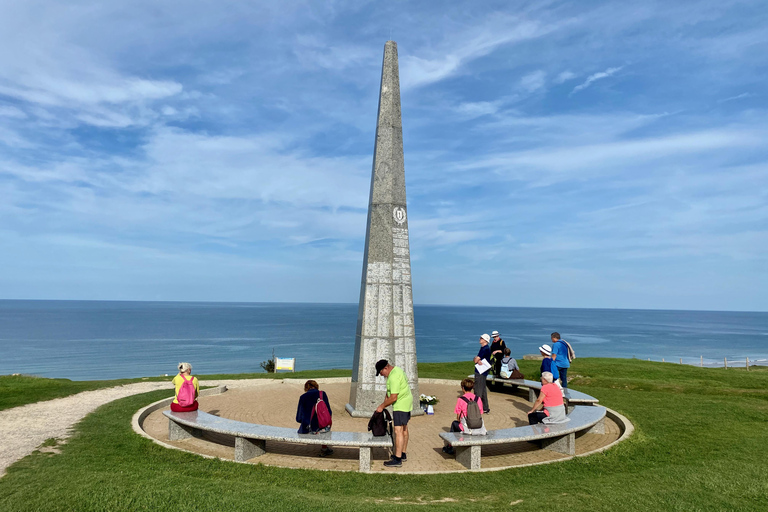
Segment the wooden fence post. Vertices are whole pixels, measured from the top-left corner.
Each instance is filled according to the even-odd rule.
[[[749,359],[747,356],[746,361],[746,370],[749,371]]]
[[[681,357],[679,360],[680,364],[683,364],[682,359]]]
[[[724,357],[724,367],[725,369],[729,368],[727,366],[727,357]]]

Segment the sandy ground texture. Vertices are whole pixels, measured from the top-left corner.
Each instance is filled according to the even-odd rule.
[[[249,385],[244,381],[220,382],[231,388],[223,394],[203,397],[199,400],[201,410],[223,417],[247,422],[293,428],[298,428],[295,418],[298,399],[303,392],[303,380],[262,381]],[[466,471],[454,458],[441,452],[443,443],[438,434],[446,431],[455,418],[454,407],[460,391],[458,383],[444,383],[420,382],[420,392],[437,396],[440,400],[433,415],[425,415],[412,418],[409,426],[411,431],[408,452],[408,462],[400,469],[385,468],[381,463],[389,458],[388,450],[373,449],[373,472],[385,471],[419,473]],[[336,447],[331,457],[319,458],[319,447],[287,443],[268,442],[266,454],[249,462],[296,468],[357,471],[358,465],[358,450],[353,448]],[[160,409],[149,415],[143,422],[144,431],[158,440],[185,450],[225,459],[233,459],[235,438],[218,434],[206,433],[202,439],[192,438],[180,441],[168,441],[168,421]],[[502,468],[564,459],[564,455],[542,449],[535,442],[483,447],[483,468]],[[527,413],[531,405],[527,400],[527,392],[513,393],[509,391],[489,393],[491,413],[485,417],[487,428],[496,429],[527,425]],[[322,382],[320,388],[327,392],[333,411],[333,430],[366,432],[368,420],[350,417],[343,408],[349,397],[349,379],[344,382]],[[613,442],[620,436],[620,426],[606,418],[606,435],[584,434],[576,438],[576,454],[587,453]]]

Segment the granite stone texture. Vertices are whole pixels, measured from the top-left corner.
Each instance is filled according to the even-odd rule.
[[[561,437],[555,437],[541,440],[542,448],[567,455],[575,455],[575,434],[571,433]]]
[[[486,436],[468,435],[461,433],[446,432],[439,434],[442,439],[452,445],[456,451],[456,460],[469,469],[480,469],[481,446],[522,442],[540,441],[544,449],[572,456],[575,452],[575,432],[585,431],[592,433],[605,433],[604,420],[606,413],[606,408],[601,406],[581,405],[575,406],[573,411],[569,415],[570,422],[555,424],[540,424],[495,430],[489,430]],[[478,449],[475,451],[466,450],[471,447]]]
[[[266,452],[266,441],[258,439],[251,439],[240,437],[235,437],[235,445],[234,458],[236,461],[243,462],[262,455]]]
[[[353,372],[349,403],[346,408],[354,416],[370,416],[385,397],[386,383],[384,377],[375,377],[375,363],[382,358],[405,370],[414,400],[413,414],[422,414],[418,399],[419,395],[413,307],[403,148],[397,46],[393,40],[385,43],[367,225],[353,366]]]
[[[329,432],[317,434],[298,434],[295,429],[250,423],[219,417],[199,410],[191,412],[179,413],[171,411],[162,411],[169,420],[169,440],[176,441],[194,436],[199,437],[203,431],[235,436],[234,460],[242,462],[264,455],[266,451],[266,441],[287,442],[305,444],[338,446],[359,448],[359,471],[370,471],[371,463],[371,448],[389,448],[393,445],[389,436],[374,436],[370,433],[350,432]]]

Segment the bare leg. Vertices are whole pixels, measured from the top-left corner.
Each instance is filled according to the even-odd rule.
[[[403,428],[403,432],[402,434],[403,440],[401,448],[401,456],[405,451],[407,454],[407,448],[409,437],[409,433],[408,426],[407,424],[402,427]]]
[[[395,442],[395,448],[394,455],[399,458],[401,458],[404,447],[405,436],[404,431],[404,426],[394,426]]]

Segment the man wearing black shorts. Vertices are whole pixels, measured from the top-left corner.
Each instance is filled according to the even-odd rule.
[[[388,405],[393,405],[393,417],[395,440],[395,450],[391,459],[383,464],[388,467],[400,467],[403,461],[407,460],[406,452],[409,437],[408,424],[413,406],[413,398],[407,378],[404,372],[401,368],[390,365],[387,360],[381,359],[376,364],[376,376],[383,375],[387,380],[387,395],[384,401],[377,407],[376,412],[382,412]]]

